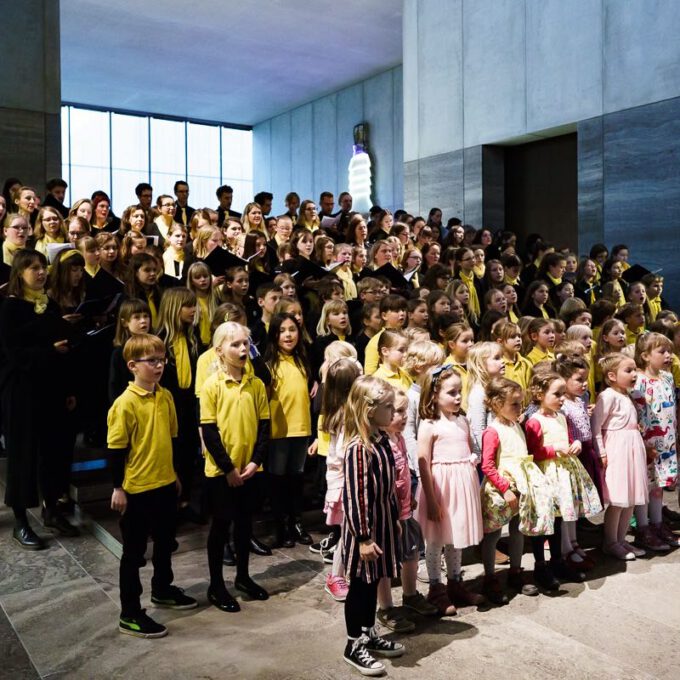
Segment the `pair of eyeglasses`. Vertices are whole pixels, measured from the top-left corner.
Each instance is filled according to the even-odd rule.
[[[148,358],[136,359],[135,362],[142,363],[146,363],[153,367],[158,367],[167,364],[167,357],[161,358]]]

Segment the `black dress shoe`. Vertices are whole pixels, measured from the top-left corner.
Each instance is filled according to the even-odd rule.
[[[550,566],[544,563],[536,563],[534,571],[534,580],[537,585],[545,590],[552,592],[559,590],[560,586],[560,581],[555,576]]]
[[[285,527],[281,525],[276,527],[275,534],[275,540],[271,547],[278,548],[291,548],[295,546],[295,542],[290,534]]]
[[[16,526],[13,531],[13,537],[24,549],[31,550],[41,550],[46,548],[46,544],[33,530],[28,524]]]
[[[43,515],[43,522],[45,527],[55,529],[63,536],[72,537],[79,536],[80,532],[78,528],[70,523],[62,514],[53,509],[45,509]]]
[[[227,566],[236,566],[236,561],[235,556],[230,544],[227,542],[224,547],[223,564]]]
[[[296,542],[302,545],[312,545],[313,540],[309,533],[305,529],[301,522],[296,522],[293,527],[291,532]]]
[[[214,594],[209,587],[207,594],[208,599],[211,604],[222,611],[230,613],[240,612],[241,608],[238,602],[226,589],[219,595]]]
[[[237,577],[234,582],[234,586],[239,590],[245,593],[253,599],[263,601],[269,599],[269,595],[266,590],[253,581],[250,577],[241,578]]]
[[[581,583],[586,580],[586,574],[576,566],[572,566],[563,560],[550,563],[550,567],[557,578],[563,582],[570,582]]]
[[[259,541],[253,536],[250,540],[250,552],[257,555],[262,556],[271,556],[272,552],[270,548],[263,543]]]

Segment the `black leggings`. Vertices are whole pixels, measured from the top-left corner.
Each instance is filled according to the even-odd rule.
[[[354,577],[350,582],[344,610],[348,638],[359,638],[362,634],[362,628],[369,628],[374,627],[377,602],[378,582],[367,583],[360,578]]]
[[[536,563],[545,563],[544,543],[547,538],[550,551],[550,562],[558,562],[561,558],[561,530],[562,518],[556,516],[554,526],[554,533],[547,536],[535,536],[531,537],[532,549]]]

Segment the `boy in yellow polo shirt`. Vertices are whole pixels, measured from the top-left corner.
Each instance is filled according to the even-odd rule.
[[[257,502],[255,473],[260,469],[268,447],[270,430],[269,404],[263,382],[246,370],[250,346],[249,329],[235,322],[226,322],[217,327],[213,336],[213,347],[219,362],[219,369],[204,381],[200,396],[201,429],[206,450],[205,459],[206,488],[212,519],[207,545],[210,585],[208,589],[208,599],[215,607],[226,612],[236,612],[240,610],[239,604],[227,590],[224,583],[222,561],[231,523],[234,524],[237,574],[234,583],[236,588],[259,600],[268,600],[268,593],[250,578],[248,566],[252,531],[252,513]]]
[[[178,426],[173,399],[169,391],[159,385],[166,361],[165,345],[158,337],[146,334],[133,335],[124,345],[123,358],[135,379],[114,402],[108,414],[108,433],[107,442],[114,486],[111,502],[112,509],[121,513],[120,524],[124,549],[120,565],[120,588],[121,610],[119,632],[139,637],[154,638],[167,636],[167,628],[151,619],[141,607],[140,598],[142,591],[138,568],[143,565],[148,536],[154,537],[151,601],[155,606],[176,609],[192,609],[198,606],[196,600],[185,595],[181,589],[172,585],[171,554],[176,547],[175,534],[179,484],[173,464],[173,448]]]

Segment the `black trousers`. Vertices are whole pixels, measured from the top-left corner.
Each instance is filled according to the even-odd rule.
[[[152,565],[153,563],[152,592],[162,596],[171,584],[174,578],[171,565],[171,556],[177,545],[175,539],[177,504],[176,484],[172,484],[148,491],[135,494],[127,494],[127,508],[120,520],[123,542],[123,553],[120,564],[120,583],[121,617],[133,617],[141,611],[140,597],[143,591],[139,571],[145,564],[144,556],[149,536],[153,541]]]
[[[369,628],[374,627],[377,602],[378,582],[367,583],[360,578],[355,577],[350,580],[348,596],[346,597],[344,611],[348,638],[359,638],[362,634],[362,628]]]

